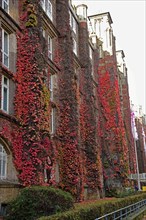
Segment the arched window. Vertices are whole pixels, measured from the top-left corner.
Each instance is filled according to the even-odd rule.
[[[7,174],[7,154],[3,146],[3,145],[0,144],[0,179],[5,179]]]

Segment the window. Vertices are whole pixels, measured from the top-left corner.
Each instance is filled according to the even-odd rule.
[[[102,45],[99,45],[99,58],[102,58],[103,56]]]
[[[50,127],[51,133],[52,134],[54,134],[55,130],[55,108],[52,108],[51,111],[51,121],[50,119],[51,123]]]
[[[92,60],[93,52],[91,47],[89,45],[89,55],[91,60]]]
[[[42,34],[45,39],[45,31],[46,30],[42,29]]]
[[[7,154],[3,146],[0,144],[0,179],[5,179],[7,174]]]
[[[9,0],[2,0],[2,7],[8,14],[9,8]]]
[[[112,46],[112,32],[110,28],[109,33],[109,45]]]
[[[50,78],[50,94],[51,92],[50,97],[51,101],[53,101],[53,94],[54,80],[54,75],[51,75]]]
[[[48,56],[52,61],[52,39],[49,35],[48,38]]]
[[[77,43],[75,39],[73,37],[73,51],[77,56]]]
[[[77,28],[77,23],[71,12],[70,13],[70,25],[75,34],[76,34]]]
[[[9,106],[9,79],[7,77],[3,76],[2,77],[2,87],[1,85],[2,90],[1,97],[2,97],[1,102],[1,109],[5,111],[6,112],[8,112]]]
[[[50,1],[48,0],[47,3],[47,11],[46,9],[47,14],[52,21],[52,5]]]
[[[43,9],[51,20],[52,20],[52,5],[50,1],[48,0],[42,0],[42,7]]]
[[[3,28],[2,30],[2,63],[7,67],[9,67],[9,35]]]

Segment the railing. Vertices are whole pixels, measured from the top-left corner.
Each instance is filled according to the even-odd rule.
[[[145,180],[146,182],[146,173],[140,173],[139,176],[140,181],[141,180]],[[138,178],[138,174],[130,174],[129,177],[129,179],[137,180]]]
[[[131,205],[127,206],[123,208],[107,214],[103,216],[97,218],[94,220],[127,220],[125,219],[130,220],[132,216],[137,214],[137,217],[142,211],[146,210],[146,200],[142,200],[142,201],[135,203]]]

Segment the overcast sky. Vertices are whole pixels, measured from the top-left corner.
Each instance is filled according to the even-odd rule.
[[[146,21],[145,23],[146,17],[145,13],[146,11],[146,0],[87,0],[72,0],[74,5],[85,3],[88,7],[88,15],[105,12],[110,12],[113,22],[112,26],[113,28],[113,32],[116,38],[116,50],[123,50],[125,54],[125,59],[126,65],[128,69],[128,77],[130,97],[134,105],[142,105],[143,111],[146,114],[146,71],[145,67],[146,57],[146,43],[145,45],[146,39]]]

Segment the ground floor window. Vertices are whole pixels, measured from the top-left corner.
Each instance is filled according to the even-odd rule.
[[[0,144],[0,179],[5,179],[7,174],[7,154],[3,146],[3,145]]]

